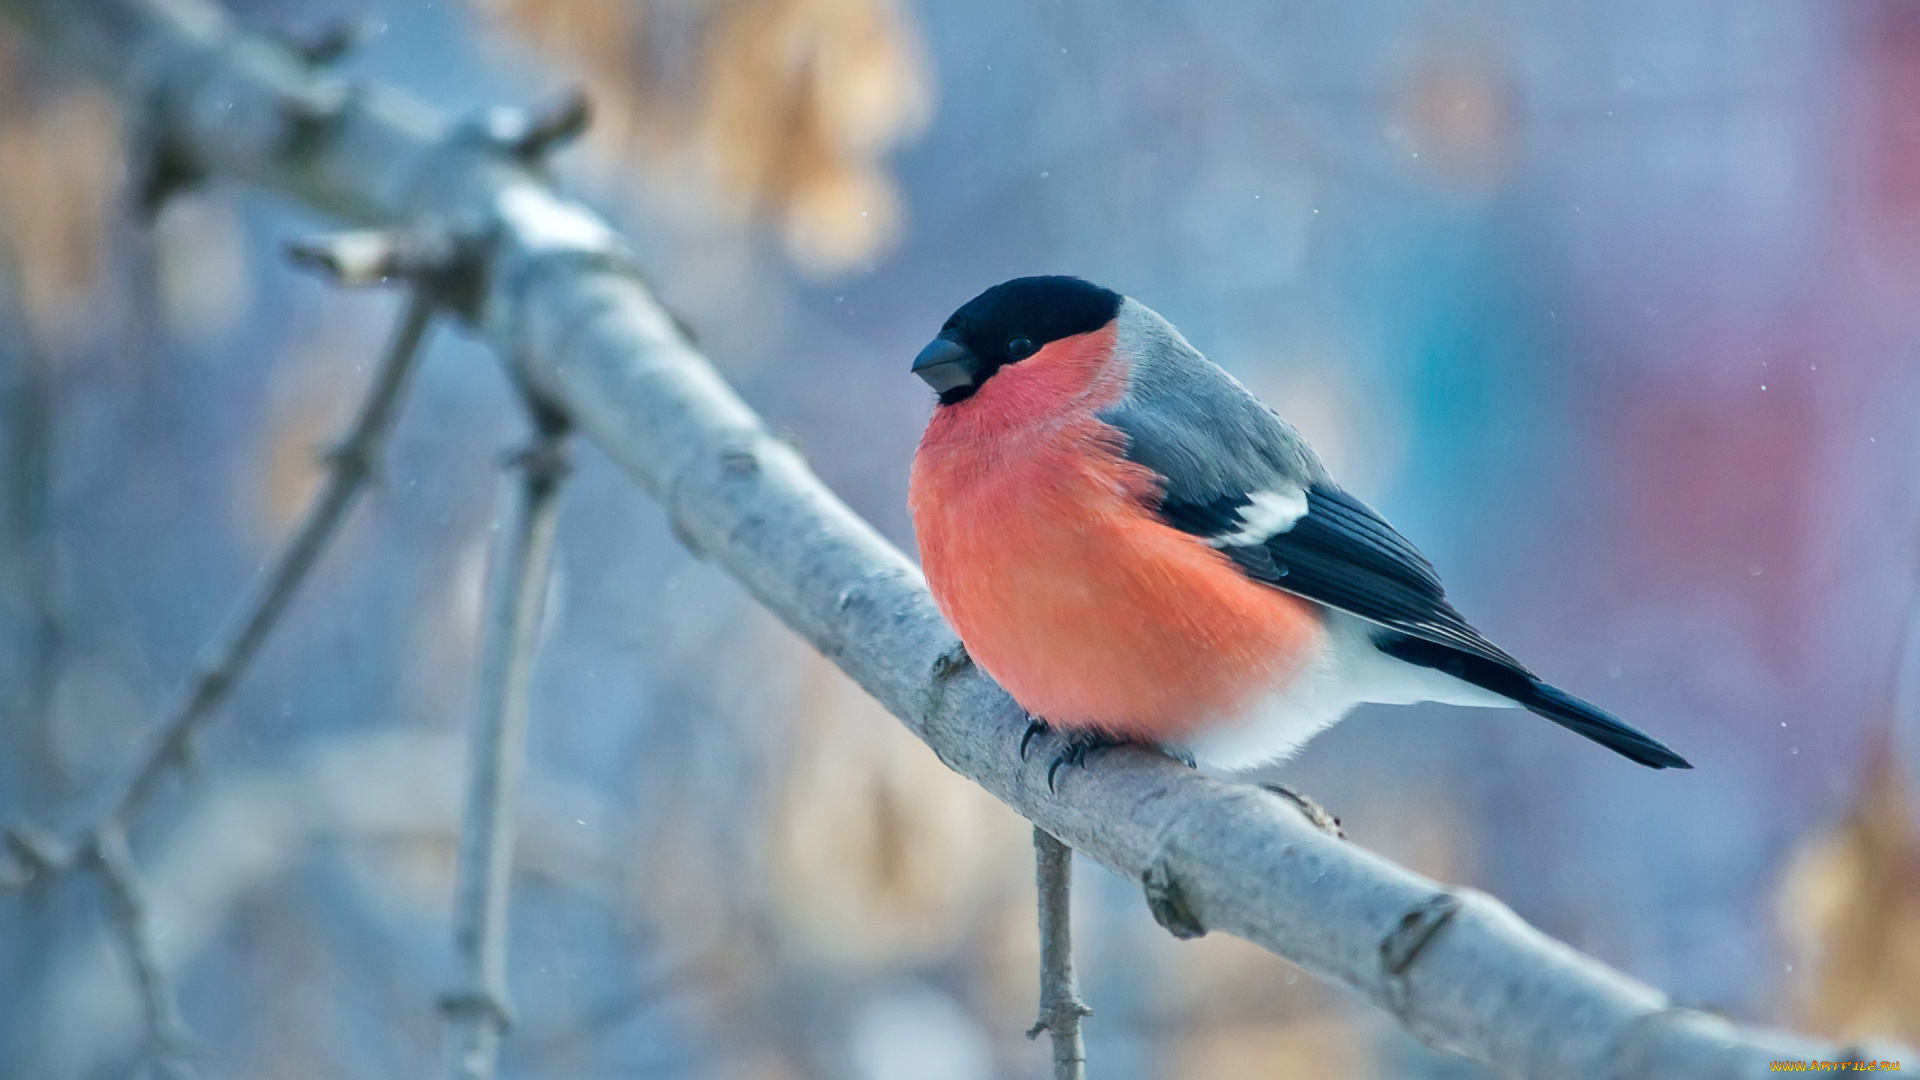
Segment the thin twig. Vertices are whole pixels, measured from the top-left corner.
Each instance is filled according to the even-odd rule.
[[[506,930],[514,841],[514,810],[524,757],[531,676],[549,581],[561,483],[566,472],[564,422],[536,408],[537,436],[534,445],[514,457],[523,475],[495,534],[483,628],[477,713],[472,733],[468,799],[460,838],[454,920],[454,944],[461,972],[459,986],[440,1000],[447,1019],[446,1072],[454,1080],[489,1080],[495,1073],[499,1039],[511,1022],[506,975]]]
[[[199,1074],[190,1062],[191,1040],[180,1014],[176,997],[161,965],[138,870],[119,824],[111,821],[95,832],[87,853],[87,862],[97,871],[108,893],[112,920],[120,932],[133,967],[147,1015],[149,1055],[159,1073],[170,1080],[186,1080]]]
[[[1073,964],[1070,913],[1072,849],[1038,826],[1033,829],[1041,954],[1040,976],[1041,992],[1037,1023],[1026,1033],[1031,1040],[1048,1031],[1052,1043],[1055,1080],[1086,1080],[1086,1060],[1080,1022],[1092,1013],[1079,996]]]
[[[430,289],[414,289],[380,368],[347,437],[325,455],[329,471],[326,486],[267,576],[260,580],[233,623],[209,647],[180,708],[161,729],[141,767],[109,813],[109,819],[125,821],[172,766],[187,761],[193,732],[223,701],[281,615],[376,470],[379,456],[436,305]]]
[[[186,1056],[190,1040],[155,947],[137,867],[125,838],[124,826],[171,765],[184,760],[192,734],[226,696],[330,540],[373,472],[434,310],[432,290],[422,286],[414,292],[347,438],[328,454],[329,482],[273,569],[239,611],[230,631],[211,646],[181,708],[161,727],[131,781],[78,848],[67,848],[55,835],[30,823],[8,829],[5,838],[20,872],[0,878],[0,883],[17,887],[84,865],[98,873],[109,894],[112,912],[133,964],[146,1012],[153,1060],[164,1077],[183,1078],[195,1075]]]

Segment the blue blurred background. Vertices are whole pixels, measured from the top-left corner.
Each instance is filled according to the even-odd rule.
[[[910,552],[906,468],[932,401],[905,366],[953,307],[1007,276],[1073,272],[1143,299],[1305,431],[1340,477],[1429,553],[1467,615],[1547,677],[1660,736],[1697,764],[1690,774],[1646,772],[1523,713],[1366,708],[1274,773],[1343,817],[1350,838],[1428,874],[1494,892],[1540,928],[1691,1003],[1749,1021],[1920,1040],[1920,647],[1912,630],[1920,581],[1920,9],[1902,0],[1572,0],[1543,4],[796,0],[245,0],[244,23],[300,35],[346,15],[385,26],[345,67],[459,114],[586,86],[599,109],[594,135],[558,160],[560,181],[617,221],[715,364],[854,507]],[[557,578],[540,661],[511,941],[517,1023],[505,1049],[505,1075],[972,1080],[1043,1075],[1045,1045],[1027,1044],[1037,959],[1025,824],[945,769],[862,694],[673,539],[661,511],[588,447],[564,506]],[[300,514],[397,310],[391,295],[342,293],[287,266],[281,245],[326,225],[260,194],[215,184],[173,200],[148,228],[130,206],[129,117],[0,22],[0,747],[0,817],[77,828],[179,690],[200,648]],[[448,916],[480,587],[503,454],[527,436],[495,359],[454,327],[436,336],[382,478],[206,738],[200,762],[134,829],[167,964],[214,1076],[326,1077],[419,1075],[439,1054],[434,998],[451,978]],[[1481,1077],[1283,962],[1229,939],[1176,944],[1151,922],[1134,887],[1087,863],[1076,900],[1094,1074],[1126,1077]],[[0,1076],[122,1077],[140,1058],[138,999],[91,879],[0,894]]]

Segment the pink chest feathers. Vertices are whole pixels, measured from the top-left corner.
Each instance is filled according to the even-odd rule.
[[[979,664],[1028,711],[1051,723],[1153,741],[1175,741],[1203,727],[1237,718],[1262,695],[1287,683],[1321,648],[1320,620],[1312,604],[1246,579],[1223,554],[1157,520],[1158,477],[1122,457],[1125,436],[1093,416],[1124,388],[1125,370],[1111,356],[1112,327],[1058,342],[989,378],[971,400],[937,410],[914,461],[909,502],[925,571],[935,600]]]

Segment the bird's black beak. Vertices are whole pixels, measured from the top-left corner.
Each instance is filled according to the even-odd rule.
[[[916,357],[911,370],[942,396],[955,390],[974,386],[980,366],[978,357],[963,344],[943,333],[927,345]]]

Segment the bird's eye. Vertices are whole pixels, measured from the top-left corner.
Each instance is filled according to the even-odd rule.
[[[1017,360],[1024,359],[1035,351],[1034,346],[1030,339],[1023,337],[1017,337],[1008,341],[1007,348],[1008,355]]]

